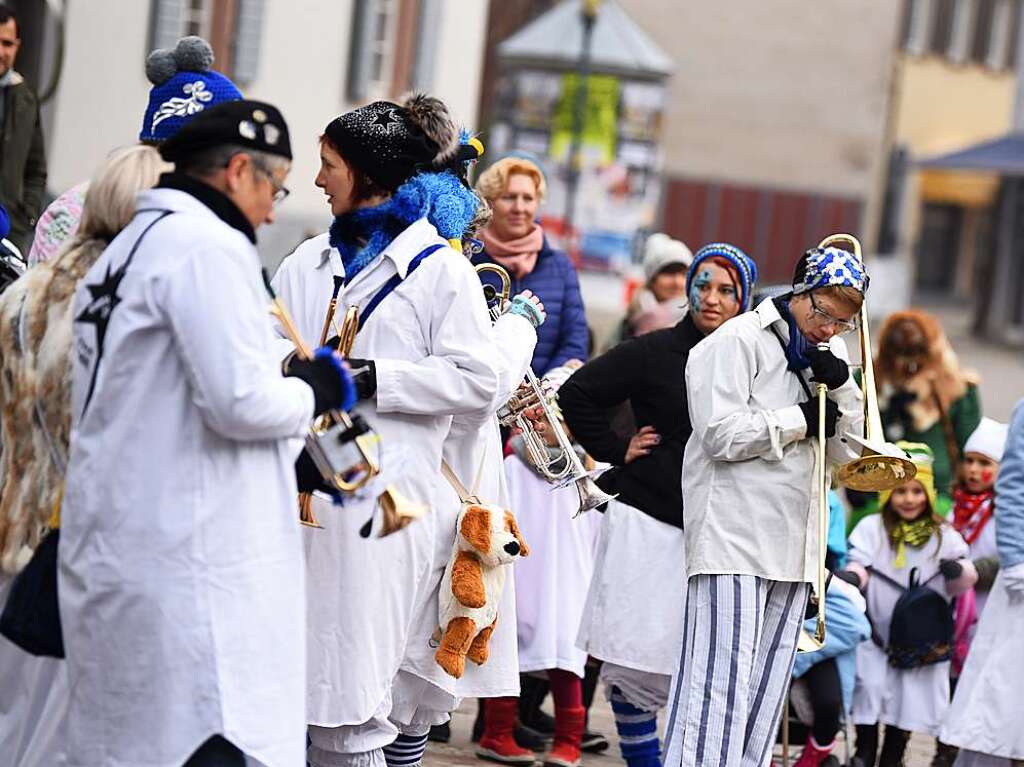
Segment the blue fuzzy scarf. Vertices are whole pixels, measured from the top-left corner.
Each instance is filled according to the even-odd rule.
[[[807,369],[811,363],[806,353],[811,346],[799,329],[796,321],[791,312],[788,300],[775,299],[774,302],[781,316],[787,322],[788,330],[788,341],[785,351],[787,362],[787,369],[795,372]]]
[[[346,283],[350,282],[360,272],[380,255],[397,236],[417,220],[425,217],[445,239],[460,238],[475,215],[479,202],[476,195],[449,172],[417,174],[399,187],[391,198],[378,206],[351,211],[335,218],[329,230],[330,244],[339,251],[344,266]]]

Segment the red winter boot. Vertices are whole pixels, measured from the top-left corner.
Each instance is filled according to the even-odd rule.
[[[573,707],[555,707],[555,725],[553,746],[544,758],[544,767],[578,767],[581,755],[581,742],[585,731],[586,719],[586,710],[583,706]]]
[[[808,739],[799,759],[795,764],[795,767],[819,767],[831,753],[835,745],[835,741],[824,747],[818,745],[812,735],[808,735]]]
[[[535,760],[532,750],[520,747],[516,742],[513,735],[517,720],[519,704],[517,697],[483,699],[484,729],[475,752],[478,758],[505,764],[533,764]]]

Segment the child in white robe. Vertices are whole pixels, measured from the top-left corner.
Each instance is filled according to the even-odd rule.
[[[894,767],[901,765],[911,731],[937,735],[950,699],[949,678],[952,634],[933,651],[941,660],[921,656],[911,667],[898,668],[890,633],[897,601],[906,593],[913,577],[948,601],[972,586],[978,577],[973,564],[968,558],[968,547],[958,532],[935,515],[935,491],[930,448],[920,443],[899,443],[910,455],[917,468],[916,477],[880,494],[881,513],[864,518],[849,536],[849,570],[857,575],[865,592],[874,638],[859,645],[852,715],[857,731],[857,748],[853,764],[873,765],[878,748],[879,724],[887,725],[878,767]]]

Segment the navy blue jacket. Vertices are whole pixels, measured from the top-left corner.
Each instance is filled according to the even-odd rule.
[[[532,362],[532,368],[539,377],[571,359],[588,360],[588,329],[575,266],[563,252],[552,249],[545,238],[534,269],[523,279],[512,278],[511,296],[529,289],[543,301],[547,319],[538,329],[538,339]],[[496,263],[485,251],[473,257],[472,262],[474,266],[486,263]],[[498,288],[500,283],[495,275],[486,273],[481,276],[483,281]]]

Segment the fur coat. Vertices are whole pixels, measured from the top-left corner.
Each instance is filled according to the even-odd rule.
[[[15,573],[26,564],[61,499],[69,443],[70,417],[72,298],[77,283],[108,244],[102,239],[74,240],[56,260],[33,267],[0,296],[0,437],[3,446],[0,455],[0,572]]]

